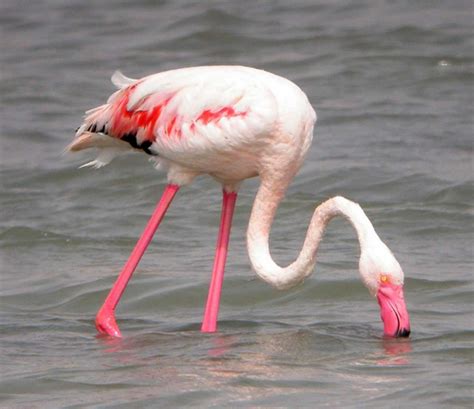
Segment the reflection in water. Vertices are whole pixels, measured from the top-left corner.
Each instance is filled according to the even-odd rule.
[[[373,373],[374,367],[407,365],[412,346],[409,339],[385,339],[377,340],[339,334],[335,335],[322,334],[318,331],[306,329],[279,330],[262,333],[258,331],[204,335],[195,330],[182,332],[142,334],[122,339],[115,339],[105,336],[96,336],[101,348],[101,365],[107,372],[108,382],[129,385],[134,391],[128,390],[128,396],[171,396],[184,393],[202,396],[207,406],[224,404],[223,398],[236,402],[253,402],[278,396],[284,396],[301,391],[302,385],[313,393],[326,393],[338,384],[338,393],[354,393],[363,390],[374,398],[386,393],[386,385],[395,385],[399,380],[397,374]],[[365,345],[365,352],[354,354],[354,344]]]
[[[233,343],[237,343],[236,336],[226,336],[218,335],[212,338],[213,348],[209,349],[208,353],[210,357],[219,357],[223,355],[229,351],[230,347]]]
[[[328,341],[326,336],[317,335],[310,331],[294,330],[280,333],[242,333],[203,335],[195,331],[184,333],[138,335],[130,338],[116,339],[106,336],[97,336],[101,349],[102,367],[115,370],[107,373],[109,381],[130,383],[140,388],[140,393],[149,388],[156,394],[157,390],[170,393],[184,392],[209,393],[218,389],[228,391],[223,395],[236,401],[247,400],[297,391],[297,383],[303,380],[313,387],[320,387],[322,375],[318,355],[317,346]],[[170,345],[174,345],[179,352],[175,357],[170,350]],[[183,353],[184,350],[194,350],[196,354]],[[162,355],[163,348],[167,351],[166,355]],[[325,348],[324,355],[328,354]]]
[[[383,366],[390,365],[408,365],[410,362],[407,355],[412,351],[411,340],[407,339],[391,338],[382,338],[382,345],[387,356],[386,358],[378,361],[378,364]]]
[[[109,336],[105,334],[104,334],[99,333],[95,335],[95,337],[99,342],[102,345],[107,347],[104,351],[104,352],[111,353],[118,352],[124,349],[124,339],[122,338],[117,338]]]

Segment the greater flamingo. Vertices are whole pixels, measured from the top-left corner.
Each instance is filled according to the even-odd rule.
[[[269,250],[269,235],[276,210],[290,183],[302,164],[311,143],[316,114],[303,91],[289,80],[262,70],[237,66],[206,66],[179,69],[155,74],[138,80],[128,78],[116,71],[111,80],[120,89],[109,97],[107,103],[86,112],[85,118],[68,150],[75,151],[97,147],[100,153],[96,159],[84,165],[98,168],[110,162],[116,155],[131,149],[144,152],[156,161],[156,165],[167,170],[168,184],[144,231],[96,317],[96,327],[99,332],[118,337],[122,336],[115,320],[115,309],[137,265],[175,195],[181,186],[189,184],[198,175],[207,173],[223,185],[223,205],[213,270],[201,330],[205,332],[216,332],[219,305],[233,212],[240,184],[244,179],[259,176],[261,181],[251,212],[247,234],[248,253],[252,267],[261,279],[279,289],[287,289],[301,282],[310,275],[316,262],[316,254],[325,227],[334,216],[341,215],[348,219],[356,231],[360,246],[359,271],[363,282],[373,296],[377,296],[386,335],[407,337],[411,330],[403,293],[404,274],[397,260],[376,233],[371,223],[359,205],[342,197],[331,198],[317,207],[312,217],[301,252],[293,263],[284,268],[274,263]]]

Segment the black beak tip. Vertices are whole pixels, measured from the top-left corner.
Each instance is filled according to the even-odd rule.
[[[410,333],[410,329],[404,328],[397,330],[397,337],[409,337]]]

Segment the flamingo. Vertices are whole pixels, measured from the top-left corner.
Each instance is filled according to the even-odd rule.
[[[72,142],[67,149],[72,152],[96,147],[99,153],[96,159],[82,166],[99,168],[107,164],[117,155],[132,150],[146,153],[159,168],[166,170],[168,183],[143,233],[96,316],[95,324],[98,332],[115,337],[122,337],[114,315],[116,307],[137,265],[180,187],[190,184],[197,175],[208,174],[223,186],[222,212],[211,279],[201,328],[201,332],[216,332],[217,321],[232,219],[238,191],[243,180],[259,175],[261,181],[252,208],[246,237],[249,258],[252,268],[260,278],[278,289],[287,289],[298,284],[311,274],[316,262],[316,253],[326,225],[336,216],[344,216],[356,231],[360,247],[359,271],[363,283],[378,301],[385,335],[393,337],[409,337],[410,324],[403,293],[404,274],[394,255],[379,237],[360,205],[340,196],[326,200],[315,209],[301,250],[296,260],[286,267],[279,266],[272,259],[269,248],[269,236],[275,213],[291,181],[301,166],[311,144],[316,114],[304,92],[294,83],[284,78],[262,70],[239,66],[203,66],[172,70],[151,75],[138,80],[129,78],[118,72],[113,73],[112,81],[118,90],[110,96],[105,104],[88,111]]]

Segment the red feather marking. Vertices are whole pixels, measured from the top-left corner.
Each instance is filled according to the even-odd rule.
[[[168,123],[166,130],[167,135],[169,136],[173,133],[176,122],[177,117],[175,116],[173,116],[171,120]]]
[[[131,95],[138,84],[135,84],[125,89],[122,96],[112,108],[113,112],[111,122],[110,133],[117,138],[122,138],[123,136],[131,133],[140,135],[141,142],[146,141],[155,141],[154,131],[156,122],[158,121],[164,109],[174,95],[170,96],[160,103],[149,110],[140,110],[140,106],[143,106],[146,102],[152,96],[148,96],[143,99],[137,107],[137,110],[128,110],[127,107]],[[167,128],[169,135],[174,127],[176,120],[174,116]]]
[[[232,106],[226,106],[217,111],[207,110],[203,111],[196,120],[201,122],[206,125],[212,122],[216,122],[223,118],[237,117],[244,116],[248,113],[244,112],[236,112]]]
[[[111,109],[112,114],[110,120],[109,134],[120,139],[125,137],[134,139],[139,146],[146,141],[154,142],[156,137],[155,133],[156,125],[169,102],[176,94],[170,95],[159,103],[154,106],[150,99],[158,95],[150,95],[142,99],[139,103],[135,105],[136,110],[128,110],[127,107],[131,96],[139,83],[132,85],[125,89],[120,97],[112,104]],[[199,122],[205,125],[218,122],[224,118],[230,118],[243,117],[247,115],[246,111],[238,112],[231,106],[225,106],[217,110],[208,109],[201,112],[191,124],[190,128],[194,133],[196,124]],[[165,133],[168,137],[176,136],[178,138],[182,136],[180,119],[176,113],[167,113],[166,123],[162,123]],[[147,111],[140,108],[147,105],[153,106]]]

